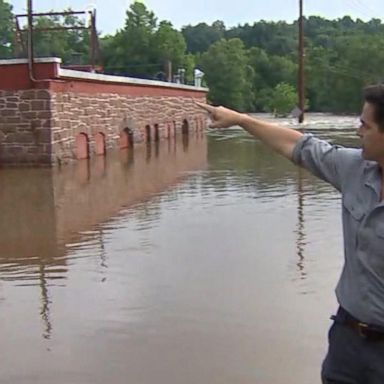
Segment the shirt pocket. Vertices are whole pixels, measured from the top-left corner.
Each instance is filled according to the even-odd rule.
[[[376,234],[380,239],[384,241],[384,214],[381,215],[382,219],[383,220],[378,221],[375,226],[375,230]],[[382,250],[384,254],[384,247]],[[384,243],[383,244],[384,246]]]
[[[365,210],[363,205],[355,196],[348,194],[346,194],[343,200],[343,206],[352,217],[354,219],[358,222],[362,222],[361,221],[365,215]]]
[[[384,224],[384,212],[381,208],[381,213],[374,215],[373,220],[369,224],[371,236],[368,237],[367,246],[366,258],[370,267],[375,275],[381,277],[381,285],[384,290]],[[380,292],[384,292],[383,290]]]

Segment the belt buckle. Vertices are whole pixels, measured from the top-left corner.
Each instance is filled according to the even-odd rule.
[[[367,334],[368,328],[368,324],[362,322],[358,322],[357,324],[358,330],[359,335],[364,338],[368,337],[368,332]]]

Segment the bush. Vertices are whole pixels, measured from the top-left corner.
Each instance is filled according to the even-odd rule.
[[[283,117],[289,115],[292,110],[297,106],[298,100],[297,93],[295,88],[289,84],[282,82],[277,85],[273,90],[270,96],[270,98],[267,102],[268,109],[272,112],[277,116]]]

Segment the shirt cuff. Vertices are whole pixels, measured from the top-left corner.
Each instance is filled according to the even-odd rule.
[[[296,165],[300,165],[302,164],[302,160],[301,156],[303,148],[305,147],[307,143],[313,139],[313,135],[311,134],[304,134],[298,141],[295,146],[292,155],[292,160]]]

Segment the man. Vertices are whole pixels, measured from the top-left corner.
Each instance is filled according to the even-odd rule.
[[[337,299],[340,305],[336,315],[331,317],[334,321],[329,332],[329,349],[322,368],[322,380],[324,384],[384,384],[384,179],[383,175],[384,163],[384,85],[376,85],[364,89],[364,104],[361,117],[361,124],[357,131],[362,143],[362,149],[346,148],[329,144],[309,134],[304,134],[289,128],[254,118],[223,107],[215,107],[199,103],[210,115],[212,122],[211,127],[222,128],[238,125],[276,151],[332,185],[342,193],[342,210],[345,262],[336,291]]]

